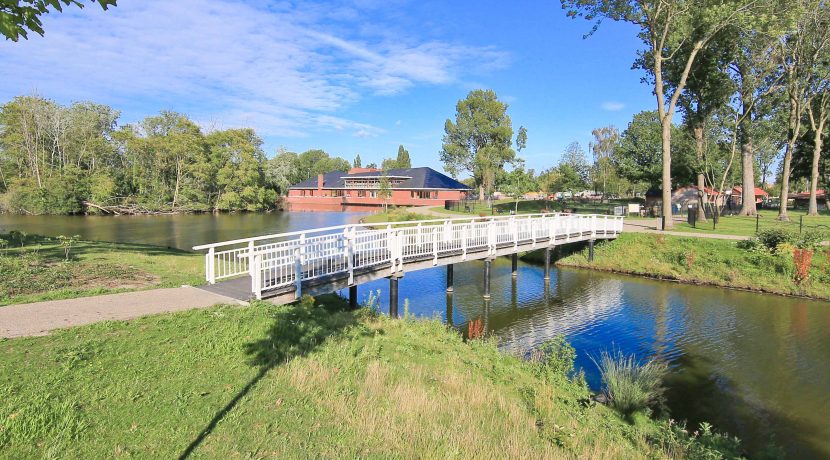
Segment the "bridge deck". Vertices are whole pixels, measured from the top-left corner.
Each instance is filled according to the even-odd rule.
[[[312,278],[313,269],[307,268],[303,271],[301,288],[303,293],[314,295],[334,292],[352,285],[358,285],[378,279],[393,276],[401,277],[406,273],[446,265],[515,254],[564,244],[588,241],[594,239],[614,239],[621,231],[616,230],[581,231],[555,235],[553,242],[548,238],[538,238],[534,241],[528,240],[496,244],[494,251],[487,247],[473,248],[465,251],[459,250],[448,250],[433,254],[420,254],[406,257],[400,270],[392,271],[392,263],[387,261],[365,267],[354,269],[351,275],[353,279],[350,284],[350,274],[345,272]],[[252,281],[250,275],[243,275],[239,277],[200,287],[200,289],[245,301],[250,300],[256,296],[252,291]],[[296,299],[296,284],[285,284],[286,278],[266,278],[261,281],[266,288],[271,285],[279,287],[262,291],[261,297],[277,304],[289,303]],[[364,256],[359,251],[352,256],[357,260]]]

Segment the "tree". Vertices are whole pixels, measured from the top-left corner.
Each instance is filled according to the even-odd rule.
[[[807,108],[808,117],[813,138],[812,165],[810,179],[810,191],[808,209],[808,215],[818,215],[817,200],[817,187],[819,179],[819,163],[821,156],[823,145],[824,132],[830,113],[830,88],[825,80],[819,95],[811,101]],[[825,191],[825,197],[829,191]]]
[[[578,142],[573,142],[567,146],[559,163],[558,168],[560,176],[560,187],[565,191],[573,192],[585,189],[588,185],[589,177],[589,168],[585,152]]]
[[[276,199],[276,192],[265,187],[265,174],[262,166],[265,161],[265,155],[261,148],[262,141],[253,130],[247,129],[232,129],[213,132],[206,138],[213,157],[218,158],[221,163],[215,178],[218,191],[214,206],[214,211],[240,210],[257,211],[271,207]]]
[[[359,154],[357,154],[353,162],[353,167],[356,168],[361,168],[362,166],[361,159]]]
[[[465,99],[458,102],[456,108],[456,122],[446,119],[441,158],[445,170],[455,177],[462,172],[468,172],[474,177],[482,198],[492,191],[495,179],[496,171],[515,158],[515,152],[511,147],[513,133],[511,119],[506,113],[508,105],[499,101],[495,92],[491,90],[472,90]]]
[[[301,181],[298,168],[298,154],[293,152],[288,151],[281,146],[276,156],[266,162],[265,169],[265,173],[266,183],[281,195],[287,195],[290,186]]]
[[[400,169],[411,168],[412,166],[410,157],[409,152],[405,149],[403,145],[399,145],[396,161],[396,167]]]
[[[384,170],[382,174],[379,178],[378,197],[383,200],[384,212],[388,212],[388,200],[392,195],[392,189],[390,181],[386,170]]]
[[[43,25],[41,20],[41,16],[50,12],[49,6],[61,13],[64,6],[74,5],[80,8],[85,7],[80,0],[7,0],[0,3],[0,32],[9,40],[16,42],[21,38],[28,39],[28,31],[32,31],[42,36],[44,35]],[[98,3],[105,11],[111,6],[116,6],[116,0],[95,0],[90,3]]]
[[[594,167],[598,181],[602,186],[602,195],[604,200],[607,190],[607,185],[614,168],[613,169],[612,157],[620,139],[619,131],[613,126],[608,126],[595,129],[591,132],[595,139],[589,145],[594,157]]]
[[[671,151],[672,121],[679,98],[686,85],[690,71],[699,53],[707,47],[716,35],[729,26],[741,24],[759,15],[767,5],[759,0],[731,0],[719,2],[692,2],[681,0],[652,0],[620,1],[594,0],[560,0],[569,17],[584,17],[589,20],[596,20],[592,33],[596,31],[602,19],[627,22],[640,28],[639,36],[645,47],[635,65],[646,70],[651,77],[657,102],[657,114],[661,124],[661,171],[663,228],[671,228]],[[674,85],[665,84],[665,67],[673,64],[682,69]],[[683,47],[689,51],[684,53],[677,52]]]
[[[827,80],[830,76],[817,70],[818,65],[826,54],[830,45],[826,31],[828,26],[828,7],[823,0],[797,0],[792,3],[792,12],[796,19],[793,26],[779,43],[778,54],[783,71],[787,102],[787,139],[781,176],[779,220],[789,221],[787,206],[793,155],[797,143],[802,134],[803,116],[805,110],[815,96],[816,83]]]
[[[368,169],[378,169],[378,167],[377,163],[373,162],[371,164],[370,162],[367,166]]]

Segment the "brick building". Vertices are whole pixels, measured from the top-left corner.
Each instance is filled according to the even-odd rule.
[[[285,200],[286,209],[290,211],[373,211],[385,204],[393,206],[443,206],[447,200],[460,200],[465,198],[470,190],[469,186],[427,167],[416,168],[394,169],[384,172],[376,169],[362,168],[354,168],[347,173],[338,171],[320,175],[290,187],[288,195]],[[391,197],[385,199],[380,196],[380,184],[382,175],[388,179],[391,191]]]

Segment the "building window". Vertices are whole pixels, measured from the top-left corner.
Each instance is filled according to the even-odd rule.
[[[418,191],[412,191],[411,194],[412,198],[425,199],[437,199],[437,191],[433,191],[422,190]]]

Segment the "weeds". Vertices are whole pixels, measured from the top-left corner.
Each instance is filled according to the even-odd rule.
[[[668,371],[668,364],[655,360],[650,360],[640,363],[633,354],[625,355],[620,349],[612,353],[604,350],[598,359],[591,358],[599,368],[604,386],[603,392],[608,404],[626,416],[630,416],[636,412],[642,411],[662,404],[664,388],[661,383]]]
[[[686,266],[688,270],[691,270],[695,262],[697,255],[696,251],[692,250],[690,250],[685,252],[685,258]]]
[[[568,343],[563,335],[559,335],[545,342],[539,347],[531,351],[530,356],[530,361],[540,364],[544,370],[544,373],[549,376],[556,375],[569,376],[573,374],[576,355],[576,351],[572,345]]]
[[[72,248],[73,244],[77,242],[80,237],[79,235],[75,235],[68,237],[60,234],[57,238],[64,252],[64,260],[69,262],[70,258],[70,252]]]
[[[479,339],[484,337],[484,330],[483,319],[479,318],[468,322],[468,332],[467,336],[469,340],[474,340]]]

